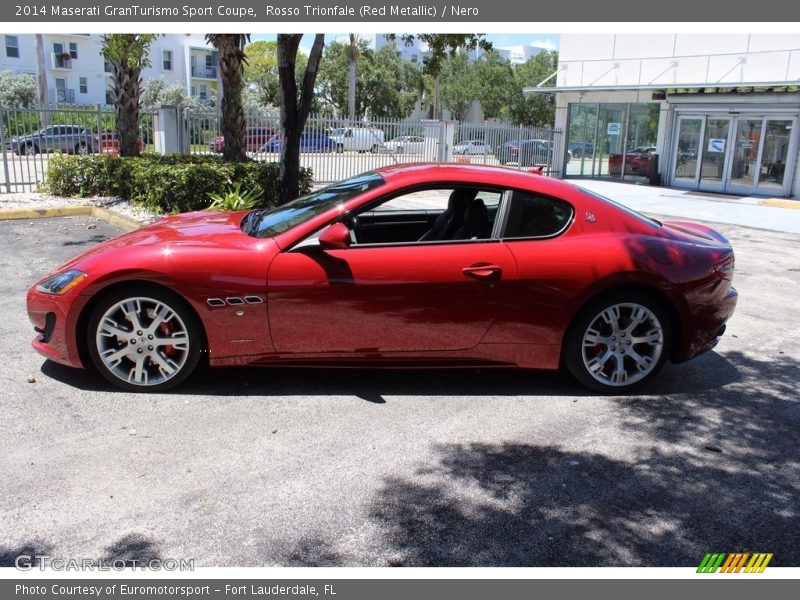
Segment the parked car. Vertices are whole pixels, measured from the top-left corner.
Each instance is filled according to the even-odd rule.
[[[329,137],[327,133],[320,131],[306,131],[301,134],[300,143],[300,152],[332,152],[336,150],[337,144]],[[281,152],[282,139],[279,135],[275,135],[272,139],[267,142],[260,148],[260,152]]]
[[[330,134],[330,138],[336,142],[338,152],[351,151],[378,153],[383,146],[385,140],[383,131],[377,128],[359,127],[344,127],[333,129]]]
[[[419,154],[423,152],[425,140],[420,136],[398,136],[383,144],[384,150],[387,152],[400,154],[405,153]]]
[[[255,152],[274,136],[277,131],[271,127],[247,127],[245,134],[245,143],[246,151],[251,152]],[[224,137],[220,135],[212,138],[209,142],[209,148],[212,152],[221,153],[224,147]]]
[[[98,147],[97,141],[91,129],[83,126],[69,125],[51,125],[31,134],[13,137],[9,141],[10,150],[19,155],[43,153],[55,151],[77,154],[88,154],[94,152]]]
[[[595,147],[592,142],[578,142],[569,144],[568,149],[572,154],[573,157],[578,158],[586,156],[590,157],[594,155]]]
[[[538,140],[512,140],[499,147],[496,156],[500,164],[515,163],[521,166],[538,166],[547,165],[552,162],[553,144],[550,140]],[[572,156],[571,151],[567,151],[567,163],[571,160]]]
[[[468,140],[457,143],[453,148],[453,153],[457,155],[484,155],[493,154],[492,146],[480,140]]]
[[[120,144],[117,132],[103,132],[98,137],[98,141],[101,154],[102,153],[113,155],[119,154],[119,146]],[[140,136],[137,140],[137,144],[139,148],[140,153],[144,152],[146,146],[142,138]]]
[[[657,222],[566,182],[502,168],[467,165],[417,164],[385,167],[339,182],[277,207],[237,212],[197,212],[172,216],[96,246],[53,270],[28,290],[27,310],[36,333],[32,347],[50,360],[77,368],[94,368],[113,385],[132,391],[163,390],[183,382],[204,357],[212,367],[264,365],[374,367],[513,367],[554,371],[563,365],[583,384],[597,390],[624,394],[651,380],[668,360],[681,363],[715,346],[738,301],[732,282],[735,256],[728,240],[709,226],[685,222]],[[423,193],[441,204],[415,202]]]
[[[655,166],[656,154],[656,147],[652,146],[638,147],[625,154],[625,175],[650,176]],[[609,155],[608,163],[609,175],[620,176],[622,172],[623,153],[615,153]]]

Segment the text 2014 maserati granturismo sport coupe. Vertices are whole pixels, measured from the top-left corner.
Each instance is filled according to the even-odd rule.
[[[93,367],[112,383],[129,390],[162,390],[181,383],[205,357],[212,367],[235,365],[383,367],[510,367],[550,370],[565,366],[582,384],[599,391],[625,392],[652,379],[667,360],[682,362],[714,347],[736,305],[737,294],[732,285],[734,257],[729,241],[708,226],[682,222],[657,222],[570,184],[537,175],[502,168],[421,164],[386,167],[342,181],[277,208],[230,213],[198,212],[173,216],[100,244],[58,268],[31,288],[26,302],[36,333],[32,346],[48,359],[74,367]]]

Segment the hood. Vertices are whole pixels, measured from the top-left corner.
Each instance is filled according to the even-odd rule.
[[[241,231],[240,223],[248,211],[220,212],[199,211],[167,217],[139,229],[104,242],[75,257],[57,269],[61,270],[82,263],[92,263],[97,256],[105,256],[116,251],[138,249],[143,255],[152,249],[161,252],[168,247],[176,251],[187,249],[208,250],[251,251],[260,246],[262,250],[265,242],[275,243],[270,240],[251,237]]]

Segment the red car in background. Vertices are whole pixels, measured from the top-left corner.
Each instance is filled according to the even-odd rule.
[[[268,141],[276,134],[276,129],[269,127],[247,127],[245,134],[245,139],[246,151],[251,152],[256,152]],[[224,146],[224,139],[222,135],[211,138],[209,142],[209,150],[215,153],[222,153]]]
[[[381,168],[318,190],[280,207],[237,212],[197,212],[172,216],[89,249],[42,278],[28,291],[27,308],[36,333],[33,347],[50,360],[77,368],[92,367],[114,385],[133,391],[162,390],[181,383],[203,359],[213,366],[280,366],[520,368],[554,370],[563,365],[585,386],[605,392],[627,392],[652,379],[667,361],[682,362],[714,347],[738,301],[732,282],[734,257],[730,242],[708,226],[684,222],[660,223],[568,183],[504,168],[443,164],[406,164]]]
[[[101,153],[115,155],[119,154],[119,140],[117,132],[104,132],[99,135],[98,138]],[[140,153],[144,152],[146,146],[141,136],[137,141]]]
[[[625,154],[625,175],[632,175],[648,177],[653,175],[656,167],[656,147],[648,146],[650,147],[638,147]],[[622,171],[623,155],[619,153],[609,155],[609,174],[613,176],[622,176]]]

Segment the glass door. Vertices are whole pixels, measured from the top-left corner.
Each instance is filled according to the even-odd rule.
[[[703,117],[680,117],[677,132],[676,152],[673,162],[674,167],[673,176],[673,184],[678,187],[696,187],[698,178],[700,147],[704,122]]]
[[[792,134],[796,129],[796,119],[781,118],[783,119],[765,119],[763,145],[759,159],[757,189],[759,193],[787,195],[790,176],[787,176],[786,167],[794,152]]]
[[[699,189],[703,191],[725,191],[727,161],[731,123],[731,118],[707,117],[701,150]]]
[[[736,122],[732,153],[733,151],[730,177],[726,191],[748,194],[752,193],[755,189],[758,177],[759,154],[761,149],[763,117],[756,118],[738,118]]]

